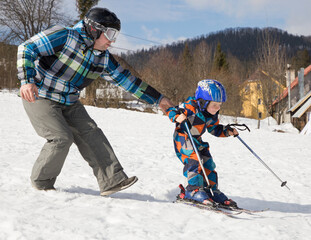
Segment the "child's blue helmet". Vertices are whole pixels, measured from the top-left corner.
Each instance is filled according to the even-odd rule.
[[[198,102],[201,109],[202,110],[206,109],[207,106],[210,101],[219,102],[225,102],[226,100],[226,92],[224,87],[221,83],[216,80],[210,79],[204,79],[206,80],[201,80],[198,84],[198,86],[195,93],[195,98]],[[202,99],[204,103],[203,105],[202,103]]]

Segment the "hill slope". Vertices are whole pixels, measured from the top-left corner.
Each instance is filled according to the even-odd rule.
[[[311,196],[310,177],[311,136],[301,136],[290,126],[279,127],[275,125],[267,126],[267,122],[262,122],[263,129],[256,129],[256,122],[248,119],[238,119],[251,127],[251,133],[241,132],[241,136],[254,150],[282,179],[287,180],[291,191],[281,187],[279,183],[236,138],[216,138],[206,133],[205,139],[211,144],[211,152],[217,165],[221,190],[238,202],[241,207],[255,209],[270,208],[270,211],[254,215],[239,215],[239,219],[233,219],[219,214],[172,203],[178,191],[178,184],[184,182],[182,175],[182,166],[175,156],[172,144],[172,134],[174,126],[165,116],[122,110],[87,107],[88,111],[105,133],[129,176],[138,175],[139,181],[129,189],[106,198],[100,197],[95,178],[87,164],[82,158],[76,147],[72,146],[71,150],[56,184],[57,192],[43,192],[33,189],[30,185],[29,177],[31,169],[44,141],[36,135],[22,107],[21,100],[14,94],[0,92],[1,123],[0,156],[0,239],[53,239],[57,240],[122,239],[136,240],[145,239],[215,239],[257,240],[268,239],[290,240],[294,239],[307,240],[311,233]],[[232,122],[231,118],[222,116],[221,121],[225,123]],[[272,132],[276,128],[286,130],[287,133]]]

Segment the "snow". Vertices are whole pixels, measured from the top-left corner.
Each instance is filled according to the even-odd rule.
[[[72,146],[62,171],[55,185],[57,191],[38,191],[31,187],[29,178],[32,166],[45,140],[37,136],[30,123],[22,106],[21,99],[11,92],[1,91],[0,96],[1,117],[0,140],[0,239],[10,240],[39,239],[57,240],[68,239],[82,240],[97,239],[212,239],[263,240],[261,239],[300,240],[309,239],[311,232],[311,191],[310,187],[311,177],[311,135],[302,135],[290,125],[277,126],[273,119],[267,119],[261,122],[261,128],[257,129],[257,120],[221,116],[221,121],[227,124],[235,122],[246,123],[252,132],[240,132],[240,136],[283,181],[287,180],[291,191],[280,187],[281,182],[272,175],[237,138],[217,138],[205,133],[204,139],[209,141],[219,176],[220,189],[237,202],[240,207],[255,209],[269,208],[269,211],[253,215],[241,214],[234,219],[223,215],[173,203],[178,191],[178,185],[185,182],[182,172],[182,165],[175,155],[172,142],[174,126],[166,117],[160,114],[151,114],[119,109],[104,109],[87,106],[87,110],[104,132],[110,141],[126,172],[130,176],[137,175],[140,181],[128,189],[107,197],[100,197],[97,183],[91,169],[79,154],[76,146]]]
[[[308,118],[309,120],[305,126],[300,133],[301,134],[311,135],[311,112],[308,113]]]

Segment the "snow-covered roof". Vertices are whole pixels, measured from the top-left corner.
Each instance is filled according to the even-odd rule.
[[[309,92],[302,98],[293,106],[287,111],[289,112],[293,112],[298,109],[301,105],[303,105],[306,101],[307,100],[311,97],[311,91]]]
[[[293,116],[293,118],[300,118],[311,106],[311,99],[310,97],[306,103],[305,101],[305,105],[304,103],[300,108]]]

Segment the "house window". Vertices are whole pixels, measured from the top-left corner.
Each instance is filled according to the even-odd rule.
[[[258,114],[258,118],[261,119],[262,117],[262,113],[260,111]]]
[[[259,97],[258,101],[258,105],[262,104],[261,103],[261,99]]]

